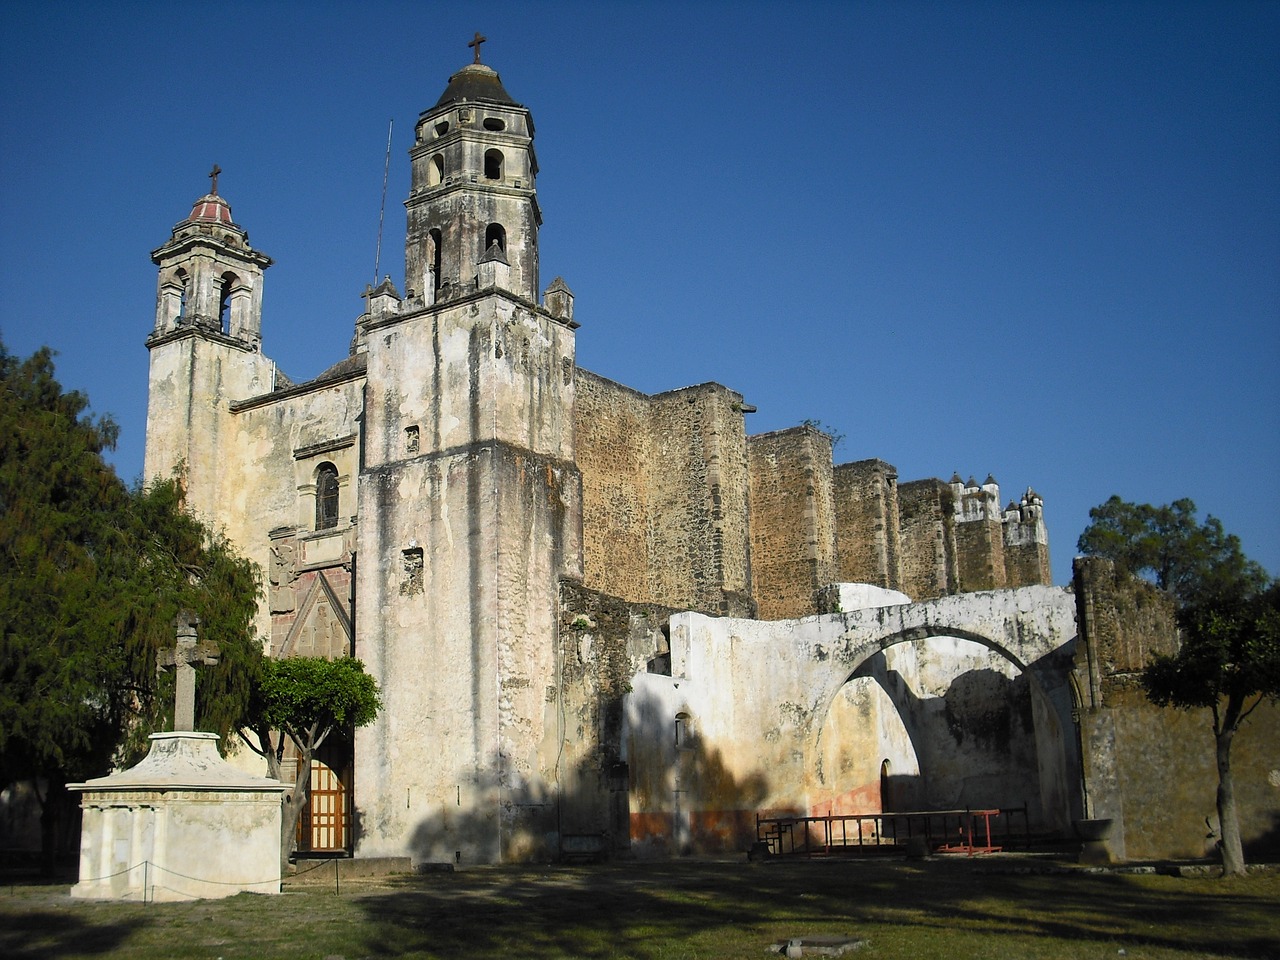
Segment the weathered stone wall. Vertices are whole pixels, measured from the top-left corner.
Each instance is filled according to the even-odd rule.
[[[567,853],[626,854],[634,838],[643,845],[646,836],[643,816],[634,822],[628,796],[655,771],[630,767],[623,738],[624,704],[636,673],[669,672],[670,656],[667,627],[671,609],[632,603],[563,580],[557,654],[558,671],[555,684],[545,691],[545,737],[541,752],[546,769],[544,779],[558,785],[560,849]]]
[[[742,615],[750,614],[746,458],[741,396],[713,383],[647,396],[583,370],[578,372],[576,457],[584,482],[584,584],[591,588],[639,602]]]
[[[703,384],[653,396],[652,461],[649,477],[651,512],[651,579],[653,600],[668,606],[750,616],[747,455],[741,396],[717,384]]]
[[[990,519],[960,521],[954,525],[956,550],[956,565],[958,576],[957,589],[965,592],[998,589],[1007,586],[1006,580],[1003,536],[999,520]]]
[[[866,583],[897,590],[901,581],[900,558],[900,520],[896,468],[882,460],[870,459],[835,466],[833,470],[833,495],[837,533],[838,580],[847,583]]]
[[[583,477],[583,583],[587,587],[642,602],[651,602],[648,479],[651,406],[648,396],[581,369],[577,370],[576,411],[576,460]]]
[[[761,619],[769,620],[802,617],[817,612],[817,591],[836,579],[836,523],[832,489],[831,439],[825,434],[806,426],[749,437],[751,558],[753,591]]]
[[[355,799],[362,830],[356,851],[363,856],[411,855],[418,861],[492,862],[542,856],[554,814],[543,772],[544,698],[554,676],[560,577],[581,578],[581,479],[571,459],[574,374],[572,329],[502,294],[482,294],[381,324],[370,330],[364,466],[360,474],[357,647],[384,692],[385,706],[373,724],[356,732]],[[410,427],[416,427],[417,445],[405,444]]]
[[[305,532],[315,528],[315,472],[321,463],[334,463],[339,474],[339,543],[356,512],[355,484],[358,420],[363,409],[363,366],[351,363],[339,375],[272,392],[274,364],[263,356],[197,337],[186,337],[152,347],[146,462],[147,478],[168,477],[181,466],[186,485],[186,504],[193,513],[224,533],[240,553],[269,574],[280,567],[267,531],[287,529]],[[273,636],[271,603],[260,604],[255,626],[264,642]],[[292,570],[309,562],[300,554],[290,561]]]
[[[901,518],[901,551],[902,581],[898,588],[916,600],[939,596],[952,592],[955,575],[955,527],[952,494],[949,487],[935,478],[899,484],[898,490]]]
[[[1011,542],[1006,534],[1004,549],[1004,557],[1007,587],[1013,588],[1037,584],[1052,584],[1052,574],[1047,543],[1040,540],[1028,539]]]

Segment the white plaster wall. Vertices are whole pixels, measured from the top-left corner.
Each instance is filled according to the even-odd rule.
[[[995,670],[1007,678],[1030,666],[1038,682],[1055,684],[1046,694],[1047,707],[1069,723],[1070,704],[1065,675],[1040,676],[1040,664],[1075,639],[1074,599],[1068,592],[1050,587],[1029,587],[1015,590],[963,595],[914,604],[853,610],[841,614],[776,622],[751,621],[684,613],[671,618],[672,683],[679,684],[709,748],[713,746],[735,783],[764,784],[758,808],[805,809],[833,801],[843,788],[837,779],[816,776],[846,750],[868,757],[858,780],[871,771],[871,745],[837,747],[822,740],[822,731],[848,728],[850,715],[863,715],[887,732],[894,728],[874,714],[887,712],[876,694],[866,694],[862,703],[843,689],[860,665],[894,642],[932,639],[921,649],[894,653],[891,663],[922,685],[917,696],[930,697],[946,687],[948,675],[971,670]],[[907,773],[913,769],[906,746],[889,732],[874,749],[899,758]],[[1037,750],[1052,752],[1066,749],[1062,743],[1040,740]],[[993,653],[965,642],[980,639],[1001,652]],[[1053,730],[1050,735],[1061,739],[1065,726]]]

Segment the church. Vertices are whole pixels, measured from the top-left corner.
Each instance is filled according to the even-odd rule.
[[[1051,587],[1042,498],[1031,489],[1005,506],[995,479],[899,481],[894,466],[874,458],[834,465],[831,438],[811,425],[752,436],[743,393],[713,382],[647,395],[577,366],[574,293],[559,276],[542,288],[538,243],[541,216],[532,118],[479,56],[454,74],[414,127],[402,291],[389,279],[368,290],[347,353],[313,380],[293,383],[264,352],[264,276],[273,259],[253,248],[216,182],[151,256],[158,269],[157,311],[151,336],[145,476],[183,475],[190,509],[217,526],[264,571],[268,589],[257,627],[272,657],[357,655],[380,684],[386,703],[377,721],[317,758],[300,850],[466,864],[550,859],[578,852],[639,855],[749,847],[757,816],[1020,805],[1033,830],[1063,830],[1081,816],[1121,817],[1126,787],[1090,746],[1116,743],[1114,729],[1082,730],[1081,708],[1104,709],[1102,673],[1087,674],[1076,592]],[[1085,790],[1092,764],[1112,779]]]

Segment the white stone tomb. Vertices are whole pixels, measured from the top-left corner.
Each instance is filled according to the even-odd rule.
[[[149,754],[131,769],[68,787],[80,792],[83,815],[78,883],[70,891],[75,898],[154,901],[220,898],[245,892],[280,893],[281,793],[290,788],[279,781],[246,773],[225,762],[217,753],[217,734],[180,729],[174,732],[152,734]],[[193,726],[194,690],[191,661],[203,657],[196,649],[193,623],[180,625],[177,654],[166,659],[177,667],[179,683],[174,726]]]

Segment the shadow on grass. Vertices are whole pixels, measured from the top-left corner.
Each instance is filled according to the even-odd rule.
[[[454,958],[511,955],[533,958],[660,957],[696,938],[701,956],[760,948],[780,937],[822,932],[924,943],[923,956],[962,956],[979,943],[983,950],[1020,956],[1028,941],[1044,941],[1048,956],[1071,955],[1053,946],[1096,942],[1121,947],[1161,947],[1176,956],[1274,957],[1280,954],[1280,940],[1272,929],[1280,879],[1261,893],[1232,893],[1230,883],[1106,875],[1014,875],[994,873],[964,861],[916,865],[855,862],[771,863],[763,866],[683,861],[536,870],[484,870],[407,880],[396,891],[361,898],[361,907],[377,932],[365,946],[372,957],[395,956],[409,952]]]
[[[38,909],[19,913],[6,913],[0,932],[0,956],[10,960],[44,960],[72,955],[87,956],[111,954],[119,949],[139,925],[139,921],[104,922],[100,919],[88,920],[69,915],[66,910],[49,910]]]

